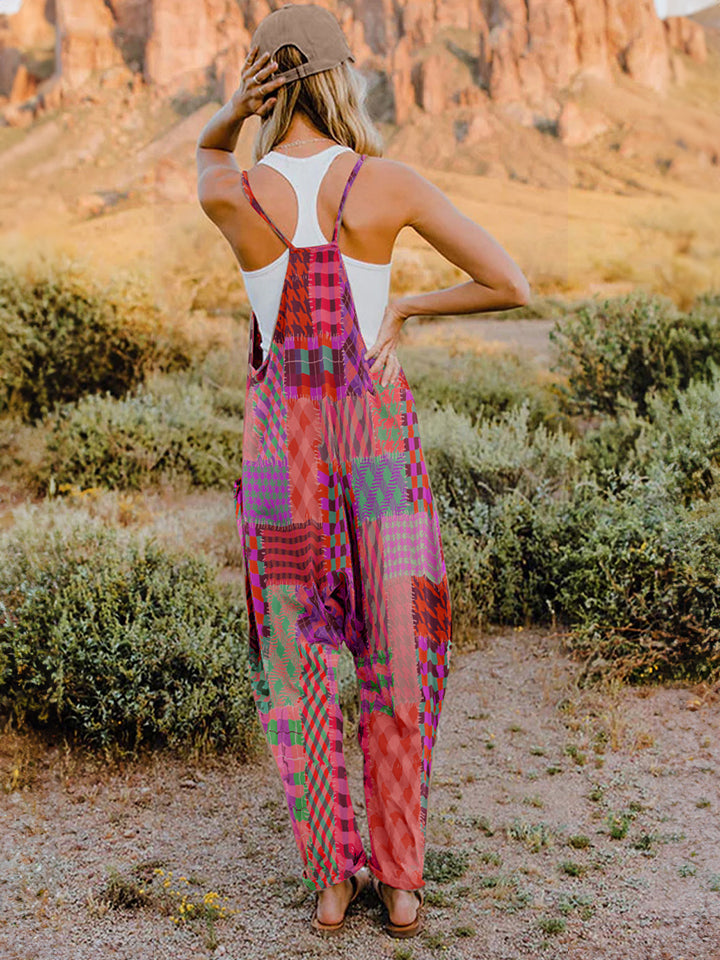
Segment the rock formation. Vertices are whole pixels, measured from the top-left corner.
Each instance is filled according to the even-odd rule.
[[[18,13],[11,16],[0,16],[0,95],[14,103],[26,99],[34,93],[39,82],[43,79],[38,58],[39,51],[46,51],[49,60],[54,62],[55,32],[53,11],[50,18],[46,17],[47,0],[25,0]]]
[[[509,106],[522,123],[552,123],[568,143],[582,141],[603,125],[598,118],[585,118],[565,104],[574,79],[586,72],[611,82],[621,73],[660,92],[683,79],[680,53],[700,62],[706,57],[704,28],[684,18],[658,19],[652,0],[434,0],[320,0],[338,17],[355,55],[357,67],[374,79],[380,119],[404,125],[417,111],[436,116],[462,107],[481,108],[488,100]],[[280,2],[274,0],[25,0],[19,14],[0,17],[0,96],[12,107],[59,85],[65,95],[93,81],[118,85],[141,79],[161,96],[198,92],[209,87],[224,101],[235,88],[255,25]],[[55,75],[49,79],[39,74],[29,51],[55,48]],[[484,121],[467,128],[485,130]]]
[[[58,71],[69,88],[80,88],[90,78],[124,66],[122,54],[114,37],[116,21],[108,7],[100,0],[56,0],[57,6],[56,28],[58,33],[60,62]]]

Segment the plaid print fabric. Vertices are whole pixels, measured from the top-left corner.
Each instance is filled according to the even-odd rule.
[[[422,887],[427,803],[432,757],[445,688],[452,639],[450,597],[439,525],[423,454],[413,396],[403,370],[396,381],[382,388],[379,375],[364,358],[365,348],[337,237],[346,196],[366,157],[360,156],[346,183],[330,243],[297,249],[278,229],[254,197],[244,170],[241,179],[248,200],[289,248],[289,262],[273,339],[264,358],[256,315],[251,315],[241,477],[235,483],[236,516],[244,553],[252,686],[262,728],[281,775],[306,887],[315,891],[344,880],[366,863],[385,883],[409,889]],[[371,851],[364,851],[348,789],[342,741],[343,720],[338,697],[337,668],[343,642],[353,654],[361,697],[359,739],[364,755],[364,783]]]

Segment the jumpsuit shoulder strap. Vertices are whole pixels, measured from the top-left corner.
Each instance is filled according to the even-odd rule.
[[[250,186],[246,170],[242,170],[241,179],[242,184],[245,195],[253,207],[259,214],[272,228],[277,235],[287,247],[294,249],[294,245],[279,229],[271,219],[265,212],[255,197]]]
[[[332,242],[337,243],[340,221],[341,223],[342,213],[348,193],[359,171],[362,164],[366,158],[366,154],[362,154],[358,159],[348,177],[340,203],[335,223]]]

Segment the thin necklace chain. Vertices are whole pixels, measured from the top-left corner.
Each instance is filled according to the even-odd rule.
[[[292,141],[277,145],[275,149],[283,149],[290,146],[311,142],[319,142],[323,140],[329,140],[333,138],[327,137],[321,137],[317,138],[301,139]]]

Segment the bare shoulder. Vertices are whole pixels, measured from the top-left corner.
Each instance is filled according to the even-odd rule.
[[[383,211],[381,215],[389,219],[395,217],[398,225],[411,227],[442,255],[479,283],[504,289],[511,285],[514,291],[523,289],[527,283],[519,268],[490,233],[459,209],[446,193],[410,165],[400,161],[372,157],[370,164],[379,185],[371,184],[377,191]]]
[[[396,185],[400,185],[405,182],[410,183],[419,176],[417,173],[410,165],[398,160],[385,157],[371,156],[367,156],[363,164],[376,175],[393,181]]]
[[[417,188],[420,182],[429,182],[416,171],[410,165],[398,160],[383,157],[367,156],[363,164],[368,170],[368,174],[389,193],[399,193],[411,195],[413,190]]]
[[[410,165],[400,160],[381,157],[367,157],[365,163],[368,167],[368,174],[372,179],[372,185],[378,196],[400,215],[403,225],[419,228],[429,215],[443,213],[447,215],[451,208],[457,212],[452,203],[439,188]]]
[[[423,211],[435,201],[444,196],[438,188],[407,163],[386,157],[367,157],[363,165],[368,167],[366,173],[368,186],[377,200],[376,209],[384,210],[386,218],[392,218],[397,225],[398,230],[405,226],[414,227],[423,217]]]

